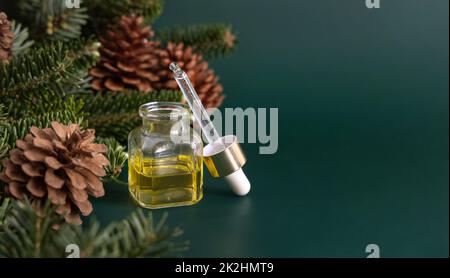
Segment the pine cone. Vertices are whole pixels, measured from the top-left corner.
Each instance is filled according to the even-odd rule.
[[[159,43],[147,40],[155,35],[149,26],[142,27],[143,17],[133,16],[123,16],[117,25],[109,28],[105,37],[100,39],[102,46],[100,50],[101,56],[100,61],[96,67],[90,70],[90,75],[93,77],[92,86],[95,90],[102,91],[108,90],[113,91],[122,91],[127,89],[136,90],[143,92],[148,92],[152,90],[151,82],[156,81],[158,77],[149,70],[157,65],[155,50]]]
[[[222,94],[223,88],[218,82],[219,79],[209,67],[208,64],[201,55],[193,53],[192,48],[190,47],[184,47],[183,43],[177,44],[171,43],[169,42],[166,48],[158,51],[159,59],[159,71],[155,72],[159,75],[158,81],[153,83],[156,89],[166,89],[177,90],[179,89],[177,84],[173,77],[173,73],[169,69],[170,63],[175,62],[187,73],[199,97],[206,108],[218,107],[222,104],[224,97]]]
[[[5,13],[1,12],[0,13],[0,61],[5,60],[10,60],[12,54],[13,34],[10,21],[7,19],[7,15]]]
[[[70,223],[81,224],[80,213],[85,216],[89,215],[93,209],[92,205],[88,199],[89,195],[98,198],[105,194],[101,177],[105,175],[104,167],[110,163],[103,154],[107,151],[106,145],[93,143],[95,136],[95,131],[91,129],[81,131],[78,125],[74,124],[67,126],[52,121],[51,128],[40,129],[33,126],[23,140],[16,140],[16,148],[9,152],[9,158],[3,162],[4,170],[0,175],[0,179],[6,183],[6,191],[15,198],[22,199],[27,196],[33,201],[41,202],[48,198],[53,204],[58,206],[56,211],[60,214],[65,216],[65,220]]]

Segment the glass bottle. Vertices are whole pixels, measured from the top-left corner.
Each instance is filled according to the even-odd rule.
[[[187,106],[179,103],[161,102],[153,102],[142,105],[139,109],[139,113],[143,121],[143,125],[130,132],[128,140],[128,148],[129,190],[134,199],[143,207],[150,208],[158,208],[191,205],[200,201],[203,196],[203,144],[201,138],[190,126],[190,113]]]

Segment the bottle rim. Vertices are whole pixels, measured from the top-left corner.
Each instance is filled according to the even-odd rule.
[[[186,117],[188,118],[190,114],[188,106],[178,102],[150,102],[144,104],[140,106],[139,111],[139,115],[144,119],[154,121],[179,121]]]

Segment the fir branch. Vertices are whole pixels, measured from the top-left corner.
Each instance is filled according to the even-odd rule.
[[[165,223],[167,215],[163,216],[159,221],[155,223],[151,213],[144,214],[142,210],[138,209],[125,219],[111,223],[106,227],[102,229],[98,221],[93,220],[85,230],[82,226],[76,226],[63,222],[62,217],[57,214],[48,200],[39,216],[30,202],[26,198],[24,201],[12,200],[8,206],[0,211],[9,209],[0,228],[0,256],[12,258],[37,257],[64,257],[68,255],[64,252],[69,244],[78,244],[81,257],[158,257],[172,255],[178,255],[189,247],[187,242],[177,242],[182,232],[179,228],[168,228]],[[55,226],[60,226],[56,231]]]
[[[80,37],[82,28],[87,23],[88,15],[86,14],[87,10],[85,7],[76,8],[68,8],[66,5],[66,0],[19,0],[18,6],[20,14],[24,20],[28,24],[32,31],[34,36],[39,39],[48,39],[56,41],[68,41]]]
[[[6,118],[7,114],[5,105],[4,103],[0,103],[0,129],[1,131],[2,125],[6,123]]]
[[[79,40],[64,44],[60,42],[44,45],[30,52],[26,55],[21,56],[9,63],[0,63],[0,96],[18,98],[22,100],[32,101],[33,97],[39,98],[42,91],[53,91],[64,95],[68,88],[79,88],[86,82],[87,70],[94,65],[99,55],[98,50],[99,43],[86,40]]]
[[[34,40],[29,40],[29,34],[28,29],[23,27],[20,23],[16,23],[15,21],[12,21],[11,29],[12,29],[14,36],[12,51],[13,55],[16,56],[20,55],[24,53],[34,44]]]
[[[0,192],[0,225],[2,225],[7,215],[8,211],[10,207],[9,205],[10,205],[11,200],[8,198],[3,198],[1,194],[1,189]]]
[[[99,137],[95,140],[99,143],[105,144],[108,148],[107,157],[110,163],[106,168],[106,176],[105,178],[106,182],[109,177],[115,177],[119,176],[126,161],[128,157],[124,146],[121,145],[116,139],[112,138],[103,138]]]
[[[107,92],[103,94],[98,93],[86,94],[80,95],[81,99],[85,102],[84,111],[92,115],[122,112],[137,112],[140,105],[149,102],[157,101],[178,102],[182,100],[182,95],[180,91],[163,90],[159,91],[155,91],[148,93],[144,93],[136,91],[128,91],[116,93],[114,92]]]
[[[151,24],[160,16],[163,10],[163,0],[123,0],[119,1],[115,0],[90,0],[85,3],[89,17],[89,21],[85,29],[86,33],[91,34],[102,35],[108,26],[117,22],[121,16],[133,14],[143,16],[145,19],[146,24]]]
[[[156,224],[151,213],[145,215],[141,209],[138,209],[124,220],[112,223],[103,229],[101,229],[97,221],[92,222],[84,232],[79,226],[73,226],[65,225],[59,234],[67,238],[73,237],[75,242],[79,243],[80,249],[81,257],[112,257],[117,258],[150,257],[160,257],[174,255],[178,255],[182,252],[186,251],[188,247],[188,242],[173,242],[183,233],[181,229],[177,228],[173,229],[169,228],[165,225],[167,217],[166,213]]]
[[[237,43],[237,38],[231,27],[223,24],[209,24],[205,25],[181,26],[162,29],[157,32],[157,36],[162,42],[166,44],[169,42],[182,43],[188,46],[192,46],[194,50],[208,58],[215,58],[220,56],[224,56],[233,52]]]
[[[50,202],[46,203],[41,212],[45,217],[40,217],[36,212],[29,200],[25,199],[24,201],[11,200],[6,217],[0,227],[0,256],[15,258],[28,258],[51,257],[54,251],[52,250],[54,239],[58,233],[52,228],[62,222],[62,217],[53,212]]]
[[[30,101],[26,100],[22,100],[19,98],[13,98],[5,99],[5,103],[8,104],[9,109],[8,112],[9,118],[13,119],[17,119],[21,118],[38,116],[47,113],[47,111],[51,111],[55,112],[60,111],[66,111],[78,116],[82,117],[86,114],[82,110],[84,105],[83,101],[73,96],[62,96],[52,91],[42,91],[38,97],[33,97]]]
[[[7,115],[5,111],[6,110],[4,105],[2,104],[4,103],[0,103],[0,162],[6,157],[10,149],[9,140],[9,133],[6,131],[7,127],[7,119],[6,117]],[[0,195],[1,197],[2,187],[2,182],[0,182]],[[3,165],[0,164],[0,172],[3,168]]]
[[[145,94],[136,91],[130,92],[114,93],[110,92],[103,95],[98,93],[87,95],[81,95],[85,105],[84,111],[88,113],[87,120],[90,127],[95,129],[97,134],[102,137],[115,137],[119,142],[124,143],[127,141],[128,134],[131,130],[140,125],[141,119],[138,114],[139,106],[145,103],[157,101],[176,102],[180,102],[182,98],[181,92],[175,91],[157,91]]]

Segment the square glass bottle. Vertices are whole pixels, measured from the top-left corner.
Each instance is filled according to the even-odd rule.
[[[190,126],[190,113],[187,107],[181,103],[153,102],[142,105],[138,111],[143,121],[143,125],[129,133],[128,148],[129,190],[132,196],[143,208],[158,208],[191,205],[200,201],[203,196],[203,144],[201,138]]]

